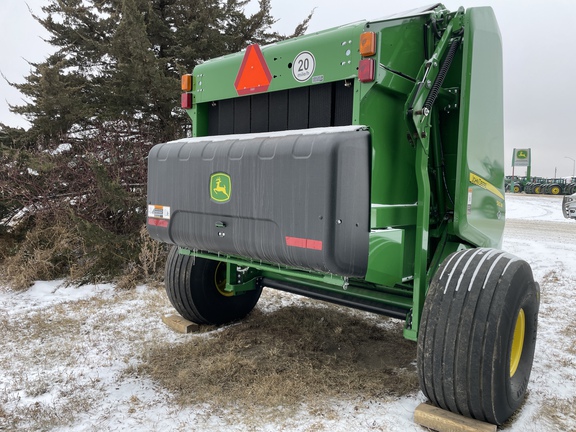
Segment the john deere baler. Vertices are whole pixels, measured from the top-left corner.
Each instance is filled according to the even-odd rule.
[[[384,19],[364,21],[265,46],[249,45],[244,52],[207,61],[182,78],[182,106],[192,118],[193,137],[156,145],[149,154],[148,229],[153,238],[173,245],[166,268],[166,289],[173,306],[183,317],[201,324],[222,324],[243,318],[253,309],[264,286],[403,319],[405,337],[418,341],[418,370],[422,392],[437,406],[498,425],[507,419],[523,400],[533,361],[540,290],[527,263],[500,250],[505,218],[503,151],[502,54],[499,30],[491,8],[475,8],[450,12],[440,4]]]

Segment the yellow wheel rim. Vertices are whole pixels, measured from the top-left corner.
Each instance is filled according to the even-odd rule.
[[[523,347],[525,335],[525,313],[523,309],[520,309],[516,322],[512,344],[511,350],[510,361],[510,377],[514,376],[516,372],[519,365],[522,354]]]
[[[553,187],[552,190],[552,194],[556,195],[560,193],[560,188],[557,187]]]
[[[225,290],[226,286],[226,264],[222,262],[219,262],[215,270],[214,275],[214,283],[217,290],[220,294],[224,296],[229,297],[233,296],[235,294],[233,292],[229,292]]]

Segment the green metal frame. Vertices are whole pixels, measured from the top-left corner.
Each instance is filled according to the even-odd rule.
[[[405,106],[408,130],[416,148],[416,160],[415,165],[416,179],[418,187],[418,200],[416,230],[416,239],[414,259],[414,282],[412,320],[411,325],[405,327],[404,336],[409,339],[416,339],[428,284],[428,270],[431,189],[429,175],[429,154],[431,145],[431,139],[435,137],[430,131],[435,124],[434,132],[439,127],[438,117],[425,107],[425,102],[430,96],[434,81],[438,79],[442,61],[451,43],[461,39],[460,31],[463,24],[463,9],[460,9],[449,22],[430,59],[425,62],[418,75],[418,83],[411,93]],[[435,19],[440,20],[445,11],[439,10]],[[434,149],[439,148],[438,137],[432,143]],[[445,236],[440,240],[445,242]]]
[[[375,286],[359,279],[350,279],[331,274],[326,274],[304,270],[297,270],[289,267],[285,267],[228,256],[222,256],[179,248],[181,254],[208,259],[222,261],[227,263],[227,282],[225,290],[239,296],[246,291],[256,289],[259,279],[266,278],[318,288],[337,294],[345,293],[351,298],[370,300],[393,306],[408,311],[412,308],[411,290],[406,288]]]

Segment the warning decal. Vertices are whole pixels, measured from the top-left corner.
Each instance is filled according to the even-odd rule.
[[[248,46],[236,78],[234,85],[239,95],[245,95],[267,91],[272,80],[272,76],[259,46],[255,44]]]
[[[168,227],[170,218],[170,206],[154,205],[148,205],[148,225],[161,227],[166,228]]]
[[[158,218],[163,219],[170,219],[170,207],[168,206],[154,205],[148,205],[148,217]]]

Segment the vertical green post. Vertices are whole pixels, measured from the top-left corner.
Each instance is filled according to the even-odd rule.
[[[404,337],[416,341],[428,285],[427,274],[429,239],[430,203],[431,195],[428,163],[430,145],[438,145],[438,142],[431,142],[431,131],[433,120],[437,120],[437,116],[432,114],[434,103],[437,95],[431,96],[433,87],[426,84],[434,82],[440,89],[444,76],[439,72],[445,67],[449,68],[451,64],[441,64],[450,48],[455,47],[461,37],[460,33],[464,11],[462,7],[449,22],[430,59],[426,60],[419,71],[417,82],[406,103],[407,123],[411,139],[416,148],[415,176],[418,189],[418,198],[414,263],[413,307],[411,315],[404,330]],[[438,9],[438,15],[442,15],[443,11]],[[430,110],[426,105],[431,101]]]

